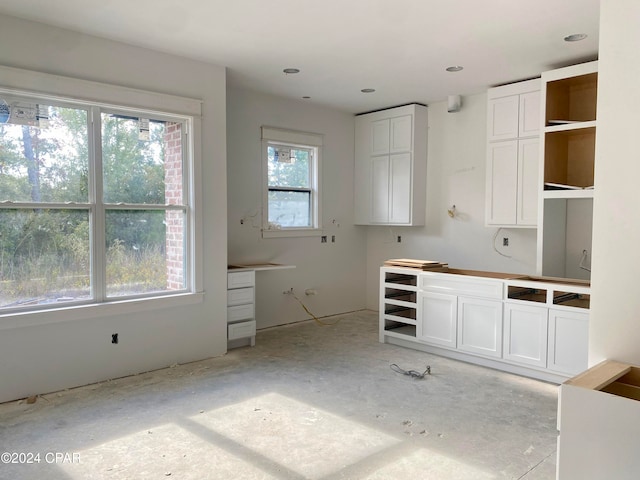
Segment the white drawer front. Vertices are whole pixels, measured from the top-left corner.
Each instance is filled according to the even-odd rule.
[[[247,288],[242,288],[230,290],[227,291],[227,305],[230,306],[240,305],[247,304],[254,304],[253,297],[254,295],[252,286]]]
[[[248,271],[228,272],[228,283],[227,288],[231,289],[247,287],[253,287],[255,284],[255,271],[250,270]]]
[[[246,305],[233,306],[227,308],[227,322],[229,323],[242,320],[254,318],[254,304],[248,304]]]
[[[256,333],[256,323],[255,319],[250,321],[242,322],[228,325],[228,340],[232,340],[254,336]]]
[[[449,293],[461,296],[469,296],[485,298],[502,299],[503,293],[503,282],[499,280],[492,280],[453,274],[431,275],[422,273],[419,277],[419,288],[423,290],[444,293]]]

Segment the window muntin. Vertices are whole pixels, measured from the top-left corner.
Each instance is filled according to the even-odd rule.
[[[41,109],[42,99],[8,98],[0,93],[9,107],[35,105],[40,118],[21,120],[9,117],[0,126],[0,312],[48,308],[57,303],[86,303],[187,291],[189,287],[189,216],[187,170],[190,151],[186,138],[189,118],[129,110],[123,115],[116,110],[75,101],[69,104],[53,102]],[[92,128],[91,118],[97,119],[99,128]]]

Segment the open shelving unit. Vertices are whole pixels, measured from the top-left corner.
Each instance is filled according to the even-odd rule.
[[[591,231],[593,211],[593,200],[596,190],[594,185],[595,145],[597,122],[597,104],[598,62],[594,61],[542,73],[541,97],[543,109],[542,122],[540,175],[542,185],[539,203],[538,255],[537,270],[540,275],[582,279],[590,279],[590,274],[585,264],[591,250]]]
[[[418,278],[417,273],[407,273],[407,269],[394,270],[381,270],[380,295],[380,311],[384,313],[380,328],[380,341],[384,342],[384,336],[395,336],[401,338],[416,338],[417,318],[417,304]]]

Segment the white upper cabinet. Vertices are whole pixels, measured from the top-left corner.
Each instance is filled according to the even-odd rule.
[[[426,107],[419,105],[409,105],[361,115],[356,118],[354,199],[355,223],[365,225],[424,225],[426,196],[427,112]]]
[[[537,227],[539,158],[540,100],[540,80],[537,79],[490,89],[488,95],[487,133],[488,137],[487,158],[486,222],[488,226],[523,227]]]
[[[540,121],[541,101],[540,90],[519,94],[519,120],[518,137],[521,138],[538,136],[540,132]],[[534,84],[539,87],[539,81],[535,79]]]
[[[496,141],[513,139],[518,137],[519,125],[519,95],[510,95],[507,96],[489,100],[488,109],[489,109],[488,128],[489,141]]]

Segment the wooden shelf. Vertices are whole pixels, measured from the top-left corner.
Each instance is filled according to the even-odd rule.
[[[596,133],[596,127],[576,128],[555,131],[545,133],[544,174],[544,183],[551,183],[573,185],[581,187],[594,186],[595,143]]]
[[[594,199],[594,189],[570,189],[568,190],[545,190],[543,193],[543,198],[546,199]]]
[[[592,121],[596,121],[597,91],[597,72],[592,72],[587,74],[571,76],[564,78],[547,82],[545,118],[545,124],[549,125],[549,121],[558,120],[577,121],[581,122]]]

